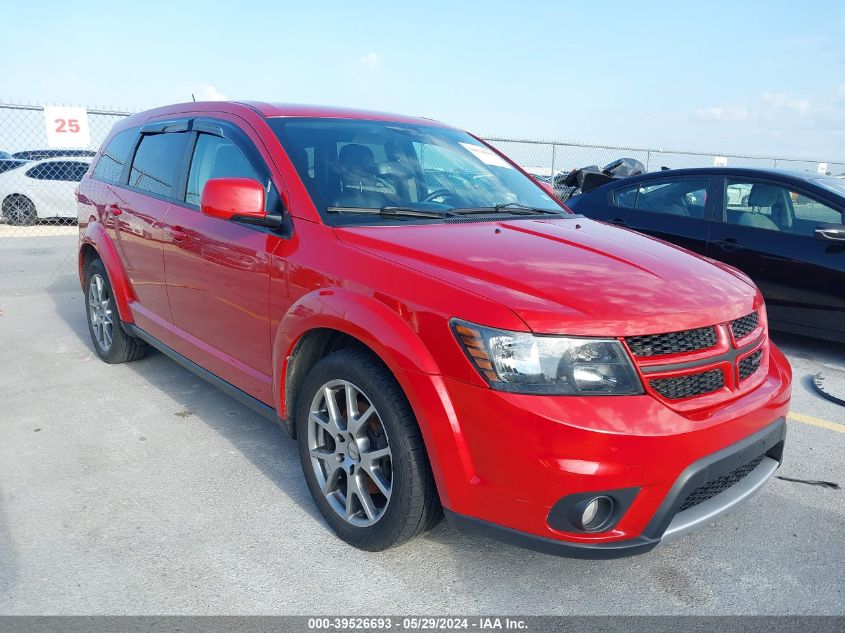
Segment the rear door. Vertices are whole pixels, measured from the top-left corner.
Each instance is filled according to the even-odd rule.
[[[270,178],[270,172],[253,141],[235,123],[219,120],[197,119],[194,124],[185,172],[180,185],[179,201],[170,206],[165,219],[164,240],[164,259],[168,293],[175,329],[174,348],[219,377],[267,404],[273,405],[272,380],[272,341],[269,313],[270,271],[271,254],[283,238],[268,229],[206,216],[200,210],[200,198],[204,184],[211,178],[238,177],[253,178],[266,186],[268,213],[279,213],[281,200]]]
[[[713,197],[713,177],[695,175],[645,179],[612,189],[608,195],[608,206],[603,219],[612,223],[646,233],[704,255],[711,226],[714,206]]]
[[[771,323],[775,327],[810,335],[845,334],[845,295],[840,291],[845,285],[845,244],[819,239],[813,234],[817,225],[827,223],[842,223],[842,209],[820,200],[813,194],[798,187],[760,178],[728,178],[722,179],[719,195],[720,221],[714,225],[707,251],[708,256],[737,267],[752,278],[764,294]]]
[[[128,176],[123,187],[113,187],[114,201],[105,213],[113,219],[117,239],[129,280],[137,300],[130,303],[137,326],[170,345],[171,316],[165,284],[163,250],[164,235],[163,221],[168,208],[175,198],[178,179],[188,140],[188,120],[149,124],[143,127],[128,169]]]

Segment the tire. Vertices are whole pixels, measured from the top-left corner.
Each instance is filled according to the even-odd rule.
[[[748,205],[749,199],[749,195],[746,195],[742,197],[740,206],[747,207]]]
[[[401,388],[389,370],[369,351],[353,348],[338,350],[318,361],[306,377],[298,402],[296,420],[299,454],[307,485],[321,513],[338,536],[351,545],[367,551],[380,551],[406,542],[436,524],[443,515],[424,444],[415,417]],[[358,424],[349,426],[350,413],[347,407],[347,394],[354,394],[352,417]],[[337,407],[336,423],[332,421],[328,397],[329,391]]]
[[[25,196],[18,194],[14,194],[9,196],[3,201],[2,210],[3,215],[7,220],[10,225],[19,226],[27,226],[35,224],[38,218],[36,208],[30,199]]]
[[[84,285],[86,313],[89,332],[96,353],[105,362],[111,364],[123,363],[140,359],[147,353],[148,347],[145,342],[127,334],[119,317],[111,285],[104,265],[101,260],[95,259],[87,266]]]

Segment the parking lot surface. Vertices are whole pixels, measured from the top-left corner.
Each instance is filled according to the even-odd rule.
[[[157,352],[136,363],[109,367],[96,358],[88,337],[81,290],[75,277],[47,275],[36,266],[60,267],[62,259],[38,245],[38,238],[0,239],[0,449],[0,614],[486,614],[845,614],[845,489],[775,478],[740,511],[704,531],[638,557],[607,561],[584,561],[552,557],[457,533],[445,523],[404,547],[378,554],[355,550],[334,537],[316,510],[301,476],[294,443],[279,429]],[[845,347],[786,335],[775,335],[795,368],[795,387],[785,460],[778,474],[791,479],[844,484],[845,410],[815,394],[810,376],[825,369],[845,370]]]

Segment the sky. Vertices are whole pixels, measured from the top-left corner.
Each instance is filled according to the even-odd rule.
[[[431,117],[478,134],[575,141],[656,148],[771,155],[835,162],[845,162],[845,1],[723,1],[480,2],[428,0],[377,2],[180,2],[39,2],[14,3],[14,13],[4,11],[3,53],[0,57],[0,101],[99,106],[140,109],[195,99],[244,99],[348,106]]]

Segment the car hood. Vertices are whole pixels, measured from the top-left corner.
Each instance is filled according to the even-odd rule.
[[[762,301],[755,287],[744,275],[672,245],[631,231],[579,217],[562,219],[473,222],[335,228],[338,237],[350,245],[503,304],[512,310],[535,332],[618,336],[681,330],[727,321],[751,312]],[[483,315],[462,314],[458,305],[453,316],[483,323]]]

